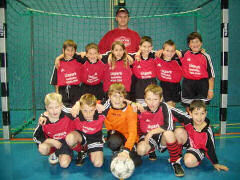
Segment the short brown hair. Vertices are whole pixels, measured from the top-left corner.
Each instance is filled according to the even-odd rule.
[[[99,51],[99,49],[97,44],[93,43],[90,43],[86,45],[85,48],[86,53],[87,52],[91,49],[93,49],[97,50],[98,53]]]
[[[143,36],[140,41],[140,45],[141,45],[145,42],[149,42],[152,46],[152,38],[148,36]]]
[[[191,113],[193,110],[203,108],[206,112],[207,108],[206,110],[206,105],[204,101],[200,100],[194,100],[193,102],[192,100],[192,104],[191,102],[189,109]]]
[[[118,93],[124,96],[125,98],[127,95],[127,93],[125,87],[122,83],[114,83],[112,84],[111,84],[108,91],[108,95],[110,96],[114,93]]]
[[[77,44],[72,40],[67,40],[63,43],[63,47],[64,51],[67,47],[73,47],[75,50],[76,52],[77,48]]]
[[[191,40],[195,39],[199,39],[200,41],[201,42],[202,42],[202,38],[200,34],[197,32],[193,32],[189,34],[187,38],[187,43],[189,44]]]
[[[96,106],[97,102],[97,98],[92,94],[87,93],[83,95],[82,95],[79,101],[80,102],[80,106],[85,105],[87,105],[91,107]]]
[[[147,92],[151,92],[156,95],[160,95],[159,96],[161,99],[163,95],[163,91],[161,87],[155,84],[151,84],[149,85],[145,88],[144,95],[145,97]]]
[[[176,46],[174,42],[175,41],[170,40],[166,40],[168,41],[165,41],[162,47],[163,49],[167,46],[165,45],[174,46],[176,50]]]

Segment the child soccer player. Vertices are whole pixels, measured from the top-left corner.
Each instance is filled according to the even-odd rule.
[[[188,35],[187,40],[188,45],[190,49],[184,52],[183,53],[183,57],[181,58],[182,68],[184,78],[182,84],[182,103],[188,106],[194,99],[199,99],[203,100],[207,102],[213,98],[214,92],[214,80],[215,76],[213,67],[211,59],[209,55],[201,52],[202,48],[202,38],[200,34],[196,32],[193,32]]]
[[[78,116],[74,121],[75,127],[76,130],[72,132],[67,135],[66,140],[67,144],[71,147],[75,147],[78,144],[85,145],[86,143],[87,147],[87,150],[92,163],[96,167],[101,167],[103,163],[103,141],[102,130],[103,122],[105,118],[105,115],[99,114],[96,110],[96,106],[97,100],[95,96],[91,94],[86,94],[82,95],[79,101],[80,112]],[[83,163],[82,154],[79,154],[78,161],[77,159],[77,164],[80,165]]]
[[[62,97],[60,94],[54,93],[50,93],[46,95],[45,100],[46,115],[47,116],[43,115],[47,120],[45,125],[38,125],[34,132],[34,141],[38,144],[38,148],[39,152],[43,155],[47,155],[51,154],[49,157],[49,162],[51,163],[55,161],[56,164],[59,161],[61,167],[63,168],[67,168],[71,162],[72,150],[66,143],[65,138],[68,133],[74,130],[73,121],[62,111],[61,110],[63,104],[62,103]]]
[[[197,167],[205,156],[211,161],[215,169],[219,171],[221,170],[228,171],[228,167],[223,165],[219,164],[215,150],[215,145],[213,133],[211,128],[209,119],[206,117],[207,113],[206,106],[204,102],[200,100],[194,100],[190,105],[189,111],[190,113],[190,117],[178,109],[172,108],[172,112],[175,117],[179,120],[179,122],[184,124],[185,131],[183,128],[177,128],[175,131],[176,138],[178,139],[178,142],[186,147],[186,153],[184,156],[184,161],[185,165],[189,168]]]
[[[135,150],[134,145],[138,141],[137,128],[137,113],[133,111],[132,107],[125,103],[125,98],[127,94],[126,90],[124,85],[120,83],[113,83],[109,88],[108,92],[108,96],[110,100],[110,105],[107,111],[107,115],[105,121],[104,121],[106,129],[108,130],[107,144],[110,149],[114,152],[119,152],[118,155],[124,158],[131,158],[134,162],[136,166],[140,165],[142,161],[140,156],[138,156]]]
[[[174,170],[175,176],[184,176],[184,171],[180,163],[181,156],[181,150],[179,146],[175,136],[173,132],[173,121],[171,112],[166,103],[162,103],[162,89],[159,85],[151,84],[145,90],[145,101],[147,105],[146,111],[143,112],[138,115],[138,123],[140,138],[139,142],[137,146],[137,153],[141,156],[145,155],[152,150],[159,150],[162,152],[167,149],[169,153],[170,157],[170,162]]]
[[[163,91],[163,98],[166,103],[171,106],[175,107],[176,103],[181,101],[181,87],[180,82],[182,78],[182,71],[180,65],[180,60],[179,60],[177,55],[176,54],[176,48],[175,43],[171,40],[167,40],[169,41],[164,42],[162,55],[160,58],[156,58],[155,63],[157,75],[157,77],[160,81],[160,86],[162,87]]]
[[[77,47],[76,43],[72,40],[66,40],[63,44],[63,49],[62,49],[64,56],[65,57],[60,60],[60,65],[57,70],[55,66],[54,69],[51,79],[50,84],[55,85],[56,89],[56,92],[61,94],[63,98],[62,100],[64,105],[68,108],[71,108],[80,97],[80,85],[81,79],[80,81],[81,67],[81,63],[79,63],[77,59],[73,57],[76,51]]]
[[[104,79],[104,85],[103,83],[104,92],[107,92],[111,84],[116,83],[122,83],[125,87],[127,92],[130,92],[131,82],[132,72],[130,67],[129,60],[125,47],[123,43],[119,41],[115,41],[112,45],[111,51],[110,56],[111,54],[111,60],[108,64],[105,72]],[[109,56],[105,56],[105,58],[107,57]]]
[[[102,113],[107,114],[105,121],[104,119],[105,126],[108,131],[107,142],[108,147],[112,150],[114,155],[118,154],[117,155],[123,158],[131,158],[134,162],[136,167],[142,163],[140,156],[138,156],[135,150],[134,145],[138,141],[137,130],[137,113],[133,111],[132,107],[125,102],[125,98],[127,94],[126,90],[124,85],[120,83],[115,83],[109,86],[108,94],[109,100],[105,102],[104,112]],[[76,103],[73,107],[73,111],[74,111],[73,115],[76,115],[79,109],[79,103]]]
[[[81,68],[81,79],[82,83],[80,87],[81,87],[81,95],[87,93],[88,93],[92,94],[96,96],[98,100],[102,100],[102,99],[104,96],[103,86],[102,81],[103,81],[104,73],[106,65],[100,60],[98,60],[99,54],[99,50],[97,44],[93,43],[90,43],[85,47],[87,60],[84,62]]]
[[[134,79],[132,83],[133,91],[134,95],[134,99],[136,99],[136,102],[143,104],[144,102],[144,91],[146,87],[150,84],[156,84],[156,75],[154,59],[155,57],[153,53],[151,53],[153,47],[152,44],[152,40],[151,38],[147,36],[143,36],[141,39],[139,47],[140,56],[141,57],[136,57],[139,56],[139,55],[135,54],[135,60],[133,64],[133,69],[132,67]]]

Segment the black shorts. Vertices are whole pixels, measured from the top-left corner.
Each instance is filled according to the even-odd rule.
[[[209,86],[208,79],[193,80],[184,78],[183,80],[182,87],[182,103],[185,104],[190,104],[193,100],[197,100],[197,99],[205,101],[207,104],[209,100],[207,99],[208,91]]]
[[[164,152],[167,148],[167,147],[162,145],[161,142],[162,137],[163,133],[158,133],[160,134],[154,134],[149,140],[149,144],[151,147],[151,149],[159,150],[160,152]],[[139,142],[144,140],[144,139],[146,135],[142,135],[140,138]]]
[[[76,130],[82,137],[82,141],[81,145],[87,145],[88,153],[99,151],[103,151],[103,143],[104,145],[102,131],[100,131],[94,134],[86,134],[78,130]]]
[[[144,99],[144,95],[145,89],[148,85],[152,84],[156,84],[157,83],[156,78],[151,78],[149,79],[136,79],[135,82],[134,90],[135,98],[136,100],[140,99]]]
[[[162,81],[160,81],[160,86],[162,87],[163,91],[163,97],[165,102],[171,101],[176,102],[176,103],[181,101],[181,87],[180,83],[174,83]]]
[[[190,141],[188,137],[187,141],[183,146],[184,149],[186,149],[186,153],[190,153],[194,156],[195,156],[199,163],[204,159],[205,155],[204,150],[200,149],[196,149],[191,147],[190,145]]]
[[[57,140],[59,141],[63,144],[62,145],[60,149],[56,149],[55,153],[57,157],[60,155],[65,154],[71,156],[72,156],[73,152],[73,150],[69,147],[64,139],[60,139],[62,140]]]
[[[70,85],[68,86],[59,86],[59,94],[63,95],[62,96],[62,99],[63,103],[66,107],[71,108],[76,102],[77,101],[79,100],[81,96],[80,97],[80,92],[81,90],[80,85],[74,85],[70,86]]]
[[[98,100],[102,100],[105,95],[103,89],[103,85],[104,84],[100,83],[96,85],[89,85],[82,83],[80,87],[81,87],[81,92],[80,96],[81,95],[88,93],[95,95]]]

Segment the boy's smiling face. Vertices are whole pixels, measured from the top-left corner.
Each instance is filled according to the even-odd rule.
[[[162,100],[159,95],[157,95],[150,91],[148,91],[147,93],[146,91],[145,97],[145,101],[147,105],[152,112],[155,112],[158,108]]]
[[[170,61],[175,54],[176,53],[176,49],[175,46],[170,45],[166,44],[163,49],[163,58],[166,60]]]
[[[189,48],[195,53],[199,52],[200,51],[202,46],[202,42],[197,38],[194,39],[189,41]]]
[[[91,50],[90,48],[86,54],[87,59],[88,58],[91,63],[93,63],[97,62],[97,61],[99,54],[97,50],[93,48],[91,48]]]
[[[63,49],[64,58],[67,60],[68,60],[72,59],[76,51],[74,48],[74,47],[69,46],[67,47],[65,48],[67,49]]]
[[[148,56],[148,54],[152,51],[152,47],[153,48],[151,43],[146,41],[142,43],[139,47],[140,50],[143,56]]]
[[[190,110],[190,116],[192,117],[194,124],[195,125],[199,126],[204,122],[205,122],[206,117],[207,113],[206,109],[201,107],[202,108],[196,108],[191,112]]]

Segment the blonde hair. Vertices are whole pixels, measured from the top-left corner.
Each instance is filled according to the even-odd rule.
[[[152,84],[148,85],[145,89],[144,93],[146,97],[147,92],[151,92],[156,95],[160,95],[159,96],[161,99],[163,95],[163,91],[161,87],[155,84]]]
[[[119,41],[115,41],[115,43],[114,41],[111,47],[111,51],[112,57],[111,66],[113,70],[115,68],[117,59],[113,53],[113,51],[116,46],[117,45],[121,46],[123,48],[124,52],[123,57],[122,55],[122,59],[124,62],[125,67],[129,66],[128,65],[128,62],[126,49],[124,44],[123,43]]]
[[[114,83],[112,84],[111,84],[108,91],[108,95],[110,96],[114,93],[118,93],[124,96],[125,98],[127,95],[127,93],[125,87],[122,83]]]
[[[80,102],[80,106],[85,105],[87,105],[91,107],[96,106],[97,102],[97,99],[93,94],[87,93],[83,95],[82,95],[79,101]]]
[[[97,44],[93,43],[90,43],[86,45],[85,50],[87,53],[90,49],[94,49],[97,50],[98,54],[99,53],[99,49]]]
[[[59,94],[55,92],[51,92],[53,93],[48,93],[45,97],[44,102],[47,107],[52,101],[56,101],[57,103],[62,104],[62,95]]]

